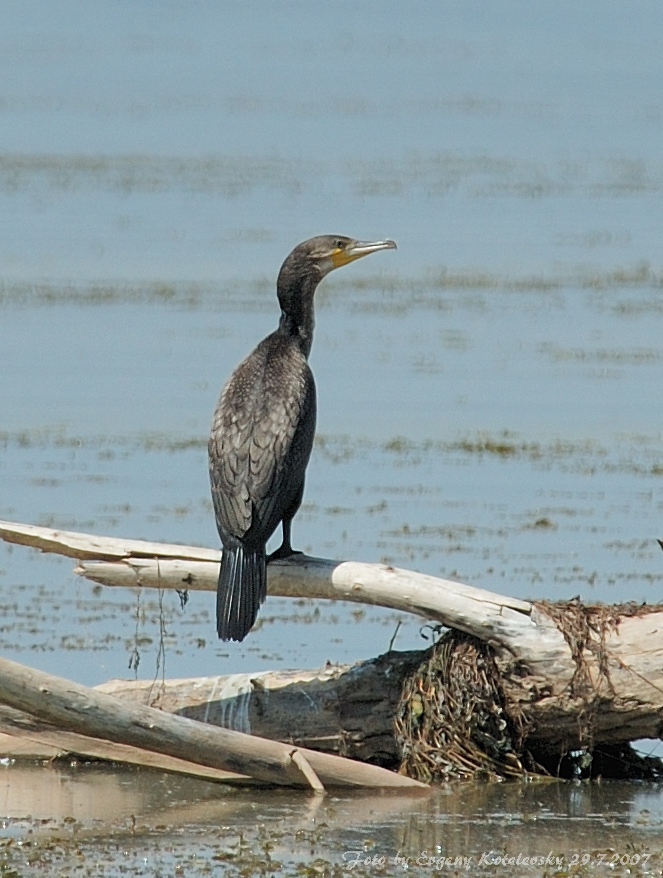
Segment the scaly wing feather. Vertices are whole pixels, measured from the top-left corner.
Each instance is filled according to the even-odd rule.
[[[273,335],[264,340],[235,371],[222,393],[215,415],[209,445],[210,476],[217,522],[220,532],[241,539],[251,531],[259,540],[266,541],[276,527],[293,496],[301,486],[312,445],[315,423],[315,387],[308,364],[297,348],[278,336]]]

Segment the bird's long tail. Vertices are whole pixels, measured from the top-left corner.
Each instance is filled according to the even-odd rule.
[[[232,640],[242,641],[251,629],[256,619],[258,611],[266,596],[266,561],[265,548],[248,548],[241,544],[224,547],[220,569],[217,592],[217,630],[219,638],[224,641]]]

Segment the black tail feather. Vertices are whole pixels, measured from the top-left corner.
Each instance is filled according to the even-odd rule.
[[[242,641],[251,629],[255,621],[260,607],[266,596],[266,559],[264,547],[257,549],[249,549],[239,544],[228,547],[224,547],[220,569],[217,593],[217,632],[220,639],[224,641],[232,640]]]

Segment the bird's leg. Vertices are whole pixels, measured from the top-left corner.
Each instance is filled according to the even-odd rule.
[[[301,484],[284,514],[282,520],[283,541],[280,547],[268,556],[267,563],[273,560],[285,559],[297,554],[303,554],[302,552],[293,550],[291,544],[291,523],[301,504],[303,498],[304,488],[304,481],[302,480]]]
[[[304,554],[300,551],[293,550],[291,544],[291,528],[292,518],[285,518],[282,520],[283,540],[281,546],[267,557],[267,563],[274,560],[285,559],[298,554]]]

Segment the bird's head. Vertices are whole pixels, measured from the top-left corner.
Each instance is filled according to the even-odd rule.
[[[277,293],[282,313],[280,326],[289,328],[290,332],[295,332],[302,341],[302,349],[306,351],[306,357],[310,350],[313,327],[313,299],[316,288],[322,278],[334,269],[374,252],[385,249],[396,249],[396,244],[390,240],[371,242],[363,242],[339,235],[325,235],[312,238],[300,244],[291,252],[282,265],[277,282]]]
[[[321,235],[300,243],[288,256],[282,266],[279,278],[279,287],[282,279],[289,282],[288,287],[297,279],[311,278],[316,284],[331,271],[374,252],[386,249],[396,249],[395,242],[388,240],[369,242],[359,241],[342,235]]]

